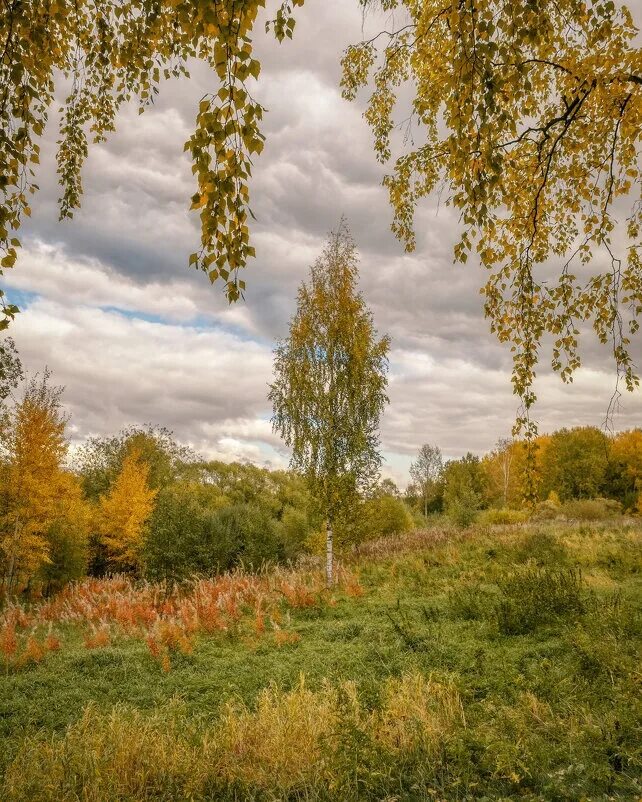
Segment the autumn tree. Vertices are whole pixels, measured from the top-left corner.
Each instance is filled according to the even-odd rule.
[[[567,382],[580,364],[578,342],[583,323],[591,322],[601,342],[609,344],[618,374],[630,391],[638,384],[629,346],[642,312],[642,264],[640,260],[640,227],[642,223],[640,141],[642,130],[642,49],[634,45],[637,29],[627,6],[607,0],[575,0],[443,2],[439,0],[385,0],[379,4],[364,0],[364,5],[381,6],[392,13],[388,30],[349,48],[343,58],[343,94],[351,100],[371,79],[374,85],[365,116],[374,133],[376,154],[385,163],[396,154],[392,173],[385,179],[394,213],[393,229],[409,250],[414,248],[413,214],[419,199],[440,188],[459,214],[463,229],[454,256],[464,262],[473,249],[486,272],[485,309],[493,332],[514,351],[513,386],[523,405],[516,427],[532,439],[536,430],[528,412],[534,403],[533,381],[544,334],[553,335],[552,365]],[[402,85],[412,91],[411,105],[399,112],[413,130],[402,151],[392,137],[396,102]],[[622,215],[625,252],[618,254],[615,244],[617,224],[614,202],[628,196],[629,212]]]
[[[627,507],[634,506],[637,499],[642,492],[642,429],[638,428],[617,433],[613,438],[611,443],[609,464],[607,468],[607,478],[610,482],[613,496],[619,497]]]
[[[133,426],[124,429],[115,435],[89,438],[74,454],[73,467],[82,480],[84,491],[88,499],[95,501],[107,492],[122,469],[124,461],[132,450],[137,450],[148,468],[148,480],[151,488],[157,490],[180,480],[189,472],[189,466],[196,461],[196,456],[189,448],[178,443],[171,432],[167,428],[149,425],[145,427]]]
[[[419,490],[423,499],[424,515],[428,515],[428,506],[430,501],[435,498],[443,470],[443,461],[441,451],[438,446],[424,444],[420,449],[417,458],[411,465],[409,471],[412,480]]]
[[[553,433],[542,456],[541,465],[542,478],[541,491],[544,498],[552,491],[557,492],[562,501],[581,498],[593,498],[602,494],[609,458],[609,439],[600,429],[588,427],[563,428]]]
[[[68,477],[63,468],[68,446],[65,436],[66,418],[61,406],[62,388],[49,385],[49,375],[46,371],[42,377],[33,379],[27,384],[23,397],[8,414],[0,432],[0,446],[2,450],[0,485],[0,558],[3,568],[3,585],[9,593],[19,581],[28,580],[50,561],[49,529],[60,516],[59,507],[71,490]]]
[[[140,451],[133,447],[123,460],[122,467],[108,492],[101,497],[98,504],[96,526],[101,543],[105,546],[110,564],[121,569],[134,570],[139,567],[141,551],[143,547],[146,525],[152,515],[156,493],[149,485],[149,466],[142,460]]]
[[[274,380],[268,395],[273,404],[273,426],[292,450],[291,466],[304,474],[326,517],[327,583],[333,583],[333,522],[360,490],[364,490],[377,478],[381,462],[378,431],[380,417],[386,403],[388,336],[378,337],[371,314],[357,289],[358,263],[355,245],[343,223],[338,232],[331,235],[323,254],[312,266],[309,278],[299,289],[296,312],[290,323],[288,337],[275,349]]]
[[[495,448],[482,459],[482,466],[485,476],[488,499],[493,503],[499,503],[503,506],[519,506],[523,499],[523,489],[525,446],[522,441],[508,438],[500,438],[497,442]]]

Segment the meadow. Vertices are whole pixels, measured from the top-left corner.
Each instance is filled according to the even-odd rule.
[[[254,574],[238,571],[172,588],[118,577],[82,580],[49,599],[5,607],[0,616],[0,770],[3,775],[0,797],[7,802],[165,800],[633,800],[642,796],[640,669],[642,578],[642,521],[622,520],[589,524],[550,523],[458,529],[442,526],[367,542],[344,556],[336,589],[325,591],[321,569],[310,559],[293,569],[277,568]]]

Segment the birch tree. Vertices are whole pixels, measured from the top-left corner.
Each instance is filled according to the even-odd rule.
[[[378,337],[371,314],[357,289],[358,263],[355,245],[344,224],[332,235],[322,255],[311,267],[309,280],[301,285],[298,294],[297,310],[290,323],[288,337],[277,345],[274,364],[274,380],[268,395],[273,404],[273,427],[292,450],[291,466],[304,475],[326,518],[326,575],[328,587],[333,584],[333,521],[338,513],[355,500],[358,492],[366,490],[377,479],[381,462],[378,427],[386,399],[389,336]]]
[[[426,516],[428,512],[428,504],[431,498],[435,493],[436,487],[443,473],[443,464],[442,453],[438,446],[432,446],[425,443],[420,449],[417,458],[410,466],[410,475],[412,480],[417,486],[422,494],[424,505],[424,515]]]

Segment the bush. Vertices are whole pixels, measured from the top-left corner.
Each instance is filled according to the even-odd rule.
[[[599,498],[592,499],[583,499],[568,501],[562,506],[562,513],[569,519],[585,521],[599,520],[603,520],[621,515],[622,511],[622,505],[617,501],[611,499]]]
[[[42,567],[39,573],[39,579],[44,583],[46,592],[59,590],[68,582],[80,579],[86,573],[88,562],[88,539],[87,532],[65,520],[60,520],[51,525],[47,533],[47,538],[49,545],[49,562]]]
[[[446,514],[448,519],[457,526],[464,528],[475,522],[480,506],[480,497],[473,490],[463,487],[456,496],[450,498],[447,503],[446,510]]]
[[[286,559],[293,559],[304,549],[304,545],[311,532],[308,516],[302,511],[288,505],[284,510],[281,519],[279,528],[280,532],[280,539],[282,543],[283,554]]]
[[[528,534],[517,544],[516,555],[519,562],[533,562],[539,566],[554,565],[558,568],[566,562],[568,558],[566,549],[555,536],[545,531],[536,531]]]
[[[522,523],[527,520],[527,515],[524,511],[506,508],[499,509],[490,509],[482,511],[477,519],[479,524],[486,525],[510,525]]]
[[[531,515],[531,520],[538,522],[554,520],[559,516],[561,512],[560,505],[549,498],[549,499],[537,503]]]
[[[414,520],[406,504],[400,499],[389,495],[385,495],[380,497],[368,500],[364,505],[364,514],[367,521],[368,537],[376,537],[398,534],[413,528]]]
[[[495,609],[495,615],[500,633],[508,635],[528,634],[542,625],[552,623],[560,619],[581,615],[587,610],[588,594],[584,586],[581,574],[578,570],[570,569],[561,571],[544,568],[528,568],[508,576],[498,583],[502,597]]]
[[[195,574],[212,573],[227,567],[227,552],[223,549],[214,526],[215,513],[202,505],[192,487],[188,485],[164,488],[159,492],[143,549],[142,560],[145,577],[154,581],[166,580],[180,582]]]
[[[220,570],[228,570],[240,565],[250,569],[259,569],[264,563],[285,560],[286,550],[279,524],[264,507],[252,504],[238,504],[221,510],[212,518],[212,527],[216,537],[218,550],[221,556],[219,566]]]

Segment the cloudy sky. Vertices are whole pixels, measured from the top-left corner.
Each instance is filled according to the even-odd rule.
[[[200,65],[193,69],[191,80],[164,84],[156,106],[138,117],[135,107],[124,111],[108,144],[94,148],[84,171],[84,206],[72,222],[57,223],[54,151],[55,119],[48,133],[32,218],[22,235],[25,248],[5,285],[23,310],[10,331],[30,373],[48,366],[65,390],[73,440],[115,432],[129,424],[153,423],[171,428],[177,437],[207,457],[285,465],[288,456],[271,430],[267,394],[274,340],[285,335],[298,286],[342,213],[346,215],[361,254],[361,287],[380,331],[392,335],[389,400],[381,431],[386,473],[405,485],[409,463],[421,443],[437,443],[449,458],[490,449],[498,437],[509,434],[517,405],[510,386],[510,355],[495,340],[483,317],[478,289],[484,278],[477,264],[452,265],[452,247],[457,237],[457,221],[451,210],[430,199],[417,211],[417,251],[408,256],[389,231],[391,214],[361,106],[343,101],[338,90],[340,53],[349,42],[360,40],[364,23],[355,1],[310,0],[300,12],[294,40],[278,46],[257,24],[257,46],[264,66],[256,96],[269,110],[265,120],[266,146],[254,169],[252,207],[258,219],[252,230],[258,257],[244,275],[248,285],[245,301],[229,307],[219,288],[186,265],[198,242],[198,218],[186,210],[194,189],[188,159],[183,153],[202,94],[217,88],[215,76]],[[543,366],[537,383],[539,428],[602,423],[615,383],[607,352],[594,341],[586,341],[584,367],[567,388]],[[642,421],[642,393],[625,396],[614,426],[625,429]]]

